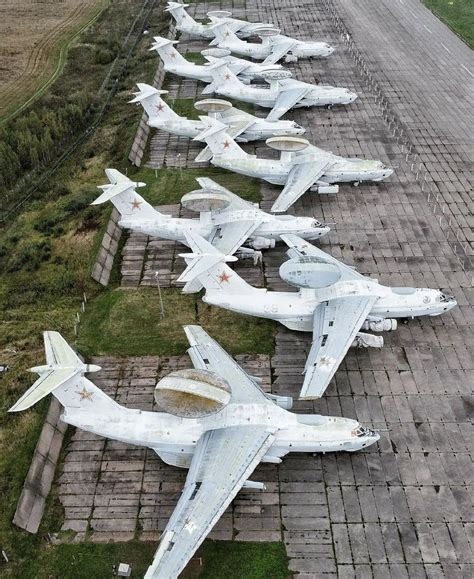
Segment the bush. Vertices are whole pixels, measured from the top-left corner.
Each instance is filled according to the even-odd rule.
[[[51,254],[51,245],[45,239],[40,241],[26,241],[12,254],[7,264],[7,272],[14,272],[22,269],[29,272],[37,270],[42,262],[49,261]]]

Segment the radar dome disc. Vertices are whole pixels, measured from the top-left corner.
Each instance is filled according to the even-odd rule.
[[[266,140],[266,144],[271,148],[284,152],[297,152],[305,149],[310,144],[308,140],[300,137],[288,136],[276,136],[270,138]]]
[[[208,416],[219,411],[229,403],[231,396],[231,389],[229,383],[221,377],[209,371],[200,369],[187,369],[172,372],[157,383],[155,390],[155,399],[158,405],[165,411],[171,414],[185,418],[196,418]]]

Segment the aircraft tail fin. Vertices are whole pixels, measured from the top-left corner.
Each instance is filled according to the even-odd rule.
[[[74,417],[75,413],[83,414],[83,410],[89,410],[99,415],[118,420],[128,411],[113,400],[93,383],[85,377],[85,374],[101,370],[100,366],[89,364],[84,364],[74,351],[59,333],[54,331],[47,331],[43,333],[47,365],[31,368],[30,371],[38,373],[39,377],[21,398],[10,408],[8,412],[18,412],[28,409],[51,393],[55,396],[64,408],[62,418],[72,424],[76,424]]]
[[[183,293],[194,293],[204,286],[208,293],[225,291],[227,293],[251,293],[257,290],[246,282],[235,272],[226,263],[238,260],[233,256],[227,256],[223,254],[209,242],[197,234],[190,231],[185,233],[187,243],[191,249],[192,253],[180,255],[186,260],[187,267],[178,280],[180,282],[187,282],[183,289]]]
[[[135,182],[115,169],[105,169],[105,171],[110,183],[98,187],[104,191],[91,205],[99,205],[108,201],[111,201],[123,218],[132,219],[155,218],[166,217],[155,209],[136,192],[135,188],[147,185],[141,182]]]
[[[133,103],[140,103],[146,112],[149,118],[149,123],[153,125],[153,119],[160,121],[178,119],[179,115],[173,111],[170,107],[161,97],[161,95],[165,94],[169,91],[156,89],[156,88],[144,83],[137,83],[138,92],[134,93],[134,98],[128,102]]]
[[[227,42],[238,43],[242,43],[244,42],[240,39],[238,37],[228,24],[227,22],[222,20],[218,20],[211,28],[217,40],[217,44],[223,44]]]
[[[189,4],[182,4],[177,2],[173,2],[169,1],[166,9],[165,7],[165,11],[170,13],[175,20],[177,25],[178,31],[183,25],[194,26],[198,23],[187,13],[186,8],[189,7]]]
[[[79,382],[85,373],[94,372],[101,369],[100,366],[84,364],[64,339],[58,332],[51,331],[47,331],[43,333],[47,365],[30,368],[30,371],[38,373],[40,376],[21,398],[9,409],[9,412],[16,412],[26,410],[41,400],[50,393],[54,393],[62,387],[70,386]],[[57,396],[61,402],[61,395]]]
[[[212,77],[213,81],[202,90],[203,95],[215,92],[219,92],[219,87],[224,88],[228,92],[236,88],[246,86],[228,67],[227,63],[223,59],[219,59],[207,68]]]
[[[228,126],[217,120],[202,116],[200,118],[207,126],[204,130],[195,137],[194,140],[205,142],[211,151],[213,156],[240,158],[244,158],[249,155],[228,135]]]
[[[167,64],[176,65],[174,64],[188,65],[190,64],[183,56],[182,54],[178,52],[174,46],[175,44],[179,44],[179,42],[156,36],[154,38],[154,42],[149,50],[156,50],[160,56],[164,63],[165,68]]]

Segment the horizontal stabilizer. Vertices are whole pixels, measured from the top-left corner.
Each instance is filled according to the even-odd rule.
[[[207,127],[193,139],[199,141],[205,141],[209,137],[220,132],[229,130],[227,126],[219,121],[210,118],[206,116],[201,116],[199,117],[202,122],[206,123]]]
[[[107,168],[105,171],[110,183],[97,187],[104,191],[96,200],[91,203],[91,205],[98,205],[106,202],[130,189],[146,186],[146,184],[142,182],[135,182],[131,180],[126,176],[119,172],[119,170]]]
[[[225,262],[237,261],[236,256],[227,256],[223,254],[216,248],[206,240],[197,234],[186,230],[185,235],[187,243],[193,252],[189,254],[179,254],[185,259],[188,266],[178,279],[178,281],[187,283],[183,290],[186,293],[192,293],[191,288],[195,287],[194,281],[202,275],[220,263]]]
[[[137,103],[142,101],[154,95],[161,95],[169,93],[165,90],[160,90],[152,86],[145,83],[137,83],[137,86],[140,92],[132,93],[135,95],[134,98],[129,101],[129,103]]]
[[[44,341],[47,363],[47,365],[31,368],[30,371],[38,373],[40,377],[35,382],[27,391],[9,410],[9,412],[16,412],[25,410],[31,407],[59,387],[65,384],[76,377],[80,378],[86,373],[92,372],[100,370],[100,366],[84,364],[81,360],[58,332],[48,331],[44,333]]]

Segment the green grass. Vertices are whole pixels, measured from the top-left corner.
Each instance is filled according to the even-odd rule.
[[[206,541],[202,549],[203,565],[202,571],[199,575],[200,579],[286,579],[291,576],[288,570],[288,562],[283,543],[258,543],[236,542]]]
[[[188,295],[182,294],[176,289],[163,289],[162,294],[165,314],[162,318],[157,288],[145,288],[137,290],[123,290],[107,291],[92,300],[88,305],[86,313],[83,318],[78,346],[84,354],[102,355],[111,354],[122,356],[135,356],[156,355],[167,356],[184,354],[189,346],[182,328],[186,324],[199,324],[226,349],[233,354],[254,352],[259,353],[269,353],[273,351],[273,341],[274,325],[271,321],[241,315],[204,304],[201,300],[199,294]]]
[[[37,559],[29,561],[22,569],[21,579],[105,579],[112,576],[112,566],[124,561],[132,566],[132,578],[142,578],[152,560],[156,547],[155,543],[133,541],[125,543],[105,544],[84,543],[80,545],[66,544],[44,548]],[[204,543],[199,553],[203,563],[201,568],[195,559],[181,575],[183,579],[199,578],[205,579],[287,579],[289,576],[284,546],[280,543],[262,543],[218,542],[209,540]]]
[[[253,202],[261,201],[260,185],[258,180],[249,178],[214,167],[194,169],[180,169],[164,168],[156,170],[143,167],[128,171],[129,178],[146,183],[145,187],[139,189],[140,194],[149,202],[155,205],[172,204],[179,203],[184,194],[200,187],[196,180],[197,177],[208,177],[247,200]]]
[[[444,22],[455,32],[472,48],[474,48],[474,2],[471,0],[423,0],[425,5],[429,8]]]

